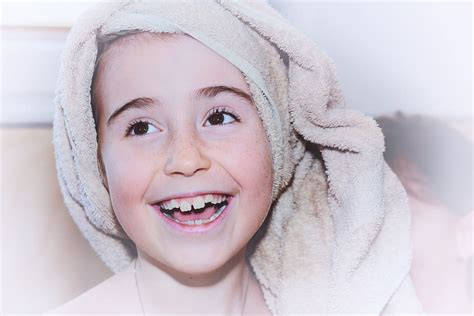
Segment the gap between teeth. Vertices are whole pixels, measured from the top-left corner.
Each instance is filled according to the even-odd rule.
[[[182,212],[190,212],[192,208],[196,209],[200,209],[204,207],[208,202],[214,205],[218,204],[227,199],[227,197],[223,196],[215,197],[209,194],[203,197],[201,196],[194,198],[192,204],[187,201],[183,201],[179,203],[174,199],[168,202],[160,204],[161,208],[167,211],[173,210],[177,208]]]
[[[216,213],[212,215],[209,219],[202,219],[186,221],[180,221],[169,215],[165,213],[163,214],[167,217],[176,222],[181,224],[194,225],[200,225],[209,223],[215,220],[224,210],[227,206],[227,202],[226,204],[222,205]]]

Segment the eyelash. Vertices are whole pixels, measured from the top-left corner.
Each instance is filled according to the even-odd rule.
[[[143,136],[141,135],[131,135],[132,130],[136,125],[140,123],[144,123],[152,125],[149,121],[141,119],[140,119],[132,121],[128,126],[127,125],[125,136],[135,137],[136,136]]]
[[[206,123],[212,115],[223,113],[224,114],[228,114],[233,117],[236,122],[240,122],[240,117],[233,111],[232,110],[225,107],[218,107],[212,109],[210,114],[207,116]],[[131,135],[132,130],[136,125],[140,123],[144,123],[152,125],[149,121],[141,119],[139,119],[131,122],[126,129],[126,136],[132,136],[130,137],[139,136],[143,136],[141,135]],[[226,125],[231,123],[227,123],[225,124],[219,124],[222,125]]]
[[[240,117],[232,110],[225,107],[218,107],[212,109],[210,114],[207,118],[206,121],[213,115],[222,113],[224,114],[228,114],[234,118],[236,122],[240,122]],[[226,124],[222,124],[225,125],[227,125]],[[230,123],[226,123],[228,124]]]

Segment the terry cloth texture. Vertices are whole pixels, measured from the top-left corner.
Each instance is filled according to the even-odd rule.
[[[267,229],[250,257],[250,263],[260,283],[268,307],[274,315],[294,313],[379,313],[416,312],[421,310],[409,274],[411,251],[409,233],[410,219],[405,190],[383,160],[384,143],[382,133],[373,119],[345,107],[331,60],[264,1],[124,1],[101,4],[88,11],[71,30],[63,54],[55,102],[54,137],[59,181],[66,204],[76,224],[101,258],[116,273],[130,263],[134,255],[133,245],[121,228],[113,212],[108,193],[101,180],[97,157],[97,142],[91,106],[90,88],[97,52],[96,36],[129,29],[138,29],[151,32],[186,33],[223,56],[243,73],[248,83],[271,145],[274,171],[273,210]]]

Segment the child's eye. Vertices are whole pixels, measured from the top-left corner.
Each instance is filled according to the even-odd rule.
[[[213,109],[206,122],[209,122],[211,126],[212,125],[223,125],[231,123],[235,121],[240,121],[239,117],[233,112],[232,111],[225,108],[216,108],[214,109]],[[206,125],[204,126],[208,126],[210,125]]]
[[[137,136],[144,135],[158,131],[156,130],[158,129],[151,124],[151,123],[144,121],[139,120],[134,122],[130,123],[126,131],[126,136]]]

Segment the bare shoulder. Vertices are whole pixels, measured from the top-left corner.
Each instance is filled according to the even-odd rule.
[[[53,310],[46,313],[45,315],[65,314],[74,313],[84,314],[121,313],[133,313],[137,312],[137,301],[136,294],[133,290],[135,289],[133,281],[133,271],[129,266],[127,268],[111,277],[98,285],[77,297]]]

